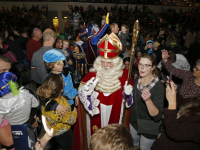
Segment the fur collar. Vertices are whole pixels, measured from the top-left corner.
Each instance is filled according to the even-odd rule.
[[[189,117],[187,116],[198,118],[199,121],[200,117],[200,100],[198,99],[194,99],[194,100],[182,106],[178,112],[177,117],[178,118],[184,116]]]

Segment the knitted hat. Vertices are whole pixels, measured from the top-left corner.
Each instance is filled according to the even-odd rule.
[[[146,46],[148,43],[152,43],[154,47],[154,44],[155,46],[154,41],[150,40],[149,40],[146,42]]]

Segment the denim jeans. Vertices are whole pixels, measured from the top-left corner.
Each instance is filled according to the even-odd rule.
[[[150,149],[153,144],[155,140],[156,139],[148,139],[146,138],[142,135],[138,135],[137,132],[134,127],[130,124],[130,132],[134,141],[133,142],[134,146],[140,146],[140,150],[150,150]]]

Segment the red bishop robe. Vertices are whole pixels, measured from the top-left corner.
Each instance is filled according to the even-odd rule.
[[[85,113],[87,113],[81,103],[79,103],[77,110],[78,115],[76,125],[75,123],[74,130],[74,143],[73,150],[87,150],[87,140],[89,136],[90,138],[92,134],[102,127],[101,124],[102,124],[101,113],[105,113],[106,112],[101,112],[101,107],[105,105],[107,106],[111,106],[110,116],[108,120],[108,124],[119,123],[122,110],[123,90],[126,80],[127,82],[128,74],[128,70],[124,69],[123,71],[123,75],[119,79],[121,83],[121,88],[108,96],[104,96],[103,92],[97,91],[99,94],[98,98],[100,101],[100,103],[98,107],[100,112],[99,114],[95,115],[92,117],[89,115]],[[96,72],[89,72],[83,79],[81,82],[84,84],[85,83],[91,79],[92,77],[96,77]],[[133,80],[131,77],[130,83],[133,87]],[[90,126],[87,126],[89,122]],[[91,135],[86,134],[91,133]]]

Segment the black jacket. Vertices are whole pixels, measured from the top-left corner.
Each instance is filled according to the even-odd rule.
[[[14,39],[14,41],[13,41],[9,39],[5,39],[5,43],[8,44],[9,48],[10,51],[14,53],[18,61],[19,60],[23,60],[24,56],[23,51],[21,47],[21,43],[22,43],[27,39],[25,38],[24,37],[20,35],[20,36]]]

